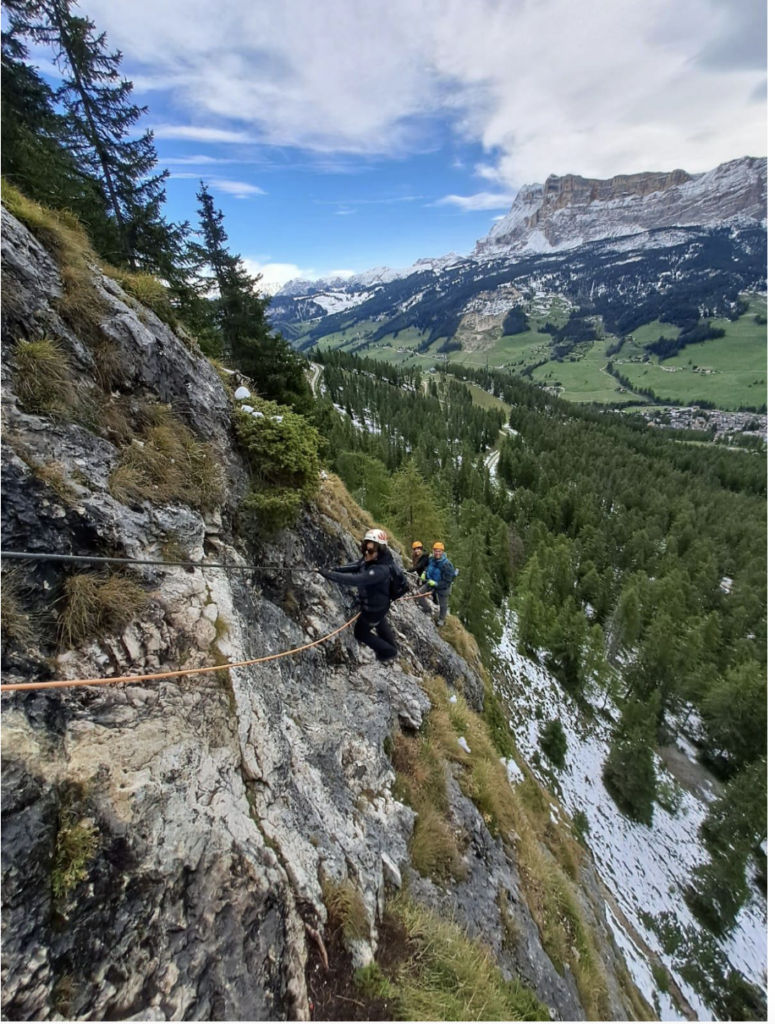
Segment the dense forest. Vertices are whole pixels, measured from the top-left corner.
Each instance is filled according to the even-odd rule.
[[[322,355],[327,391],[344,415],[332,417],[328,429],[334,467],[360,501],[406,543],[443,536],[461,575],[453,591],[453,607],[486,650],[492,650],[501,622],[495,611],[511,606],[518,612],[520,646],[530,655],[546,654],[546,662],[573,697],[583,703],[590,684],[602,688],[622,711],[604,775],[623,811],[648,824],[657,792],[652,752],[668,727],[694,711],[701,716],[707,761],[730,782],[726,797],[714,806],[705,830],[711,863],[697,872],[695,887],[684,895],[701,920],[720,931],[729,926],[747,894],[746,863],[766,833],[766,805],[757,784],[763,777],[766,754],[766,465],[763,457],[682,443],[679,432],[650,430],[637,419],[596,412],[555,399],[506,374],[454,366],[424,394],[418,369],[402,371],[368,359],[336,352]],[[463,379],[476,382],[511,405],[507,435],[502,437],[496,479],[485,466],[482,452],[496,441],[504,415],[475,405]]]

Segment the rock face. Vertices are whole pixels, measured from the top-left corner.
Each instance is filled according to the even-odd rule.
[[[489,256],[522,251],[542,251],[571,248],[597,239],[634,234],[656,228],[695,225],[703,226],[732,220],[759,221],[766,217],[767,160],[746,157],[723,164],[704,174],[690,175],[683,171],[618,175],[608,180],[588,179],[575,175],[551,176],[542,184],[525,185],[518,193],[508,214],[494,225],[488,236],[477,243],[474,255]]]
[[[131,684],[3,694],[3,1011],[6,1019],[260,1020],[309,1018],[305,970],[309,952],[307,927],[326,930],[322,883],[350,881],[363,896],[372,936],[351,948],[356,965],[372,958],[386,894],[405,874],[417,897],[451,912],[460,924],[489,943],[504,969],[523,978],[560,1018],[582,1019],[583,1011],[571,972],[558,974],[544,951],[523,892],[520,871],[450,775],[452,812],[470,838],[470,877],[446,890],[418,877],[408,863],[414,813],[394,797],[388,738],[398,729],[417,731],[430,706],[420,676],[434,672],[456,686],[474,710],[482,709],[483,682],[410,601],[391,612],[405,658],[401,667],[378,666],[348,631],[299,655],[232,671]],[[200,438],[212,444],[229,483],[221,507],[207,516],[186,504],[121,503],[110,492],[108,479],[120,456],[109,430],[25,412],[18,400],[17,342],[48,336],[66,351],[83,394],[95,394],[94,354],[60,314],[63,286],[55,261],[18,222],[4,213],[3,450],[2,542],[10,549],[156,558],[172,539],[189,560],[245,562],[230,525],[248,476],[231,438],[231,400],[211,365],[95,268],[95,282],[104,300],[99,332],[112,351],[124,392],[168,403]],[[306,509],[298,528],[263,544],[260,573],[148,566],[134,571],[147,599],[129,625],[63,650],[55,616],[70,569],[55,563],[28,563],[13,570],[13,588],[33,628],[3,643],[4,682],[154,672],[245,660],[299,646],[332,631],[351,615],[340,590],[314,574],[284,569],[350,560],[357,552],[346,513],[325,481],[326,502]],[[507,948],[495,899],[502,890],[521,925],[517,943]],[[616,1016],[632,1011],[611,969],[609,1001]],[[621,967],[621,955],[604,928],[606,958]],[[78,872],[71,885],[60,885],[64,865]]]

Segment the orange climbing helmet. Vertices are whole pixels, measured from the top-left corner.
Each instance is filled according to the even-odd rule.
[[[412,549],[414,550],[423,548],[423,544],[419,541],[415,541],[412,545]]]
[[[445,552],[445,547],[443,543],[438,541],[433,544],[433,550],[438,551]]]

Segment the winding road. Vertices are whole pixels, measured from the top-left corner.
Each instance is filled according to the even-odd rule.
[[[310,363],[311,370],[310,385],[314,396],[318,396],[318,385],[323,369],[323,365],[316,363]]]

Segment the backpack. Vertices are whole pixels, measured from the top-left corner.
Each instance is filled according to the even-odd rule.
[[[395,564],[395,562],[391,562],[390,571],[389,593],[390,601],[395,601],[404,596],[409,590],[409,586],[403,569]]]

